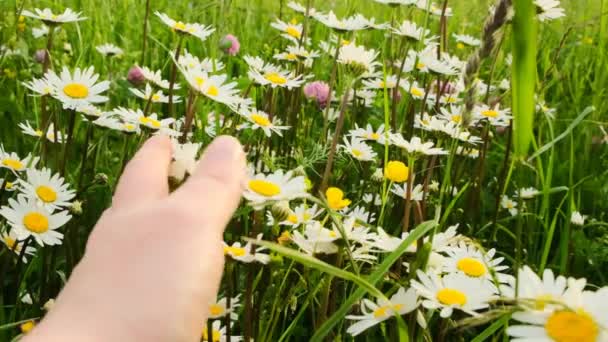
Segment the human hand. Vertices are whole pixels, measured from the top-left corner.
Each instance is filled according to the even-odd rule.
[[[229,137],[218,137],[205,151],[196,170],[182,187],[170,194],[167,181],[171,157],[171,143],[166,137],[153,137],[146,142],[127,166],[119,181],[111,207],[104,212],[89,238],[84,256],[59,296],[52,310],[23,341],[63,341],[199,341],[207,315],[208,303],[215,300],[223,268],[222,233],[240,199],[246,164],[243,150],[236,139]]]

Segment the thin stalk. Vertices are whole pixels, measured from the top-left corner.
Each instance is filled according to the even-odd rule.
[[[407,232],[409,229],[410,218],[411,206],[411,196],[413,188],[414,178],[414,171],[415,159],[409,156],[408,161],[408,176],[405,203],[403,228],[402,232]]]
[[[148,21],[150,10],[150,0],[146,0],[145,14],[143,26],[142,45],[142,51],[141,55],[140,64],[142,67],[145,63],[145,57],[147,46],[148,23]]]
[[[177,73],[177,64],[176,64],[178,60],[180,55],[183,42],[184,36],[183,34],[179,34],[178,42],[175,53],[174,58],[172,65],[169,83],[168,96],[168,105],[169,117],[174,117],[174,106],[173,99],[174,87],[176,79]]]
[[[88,125],[84,146],[84,150],[82,154],[82,158],[81,161],[79,178],[78,182],[78,186],[79,192],[82,188],[86,166],[86,162],[88,155],[89,143],[92,138],[93,138],[94,130],[94,126],[91,122]]]
[[[324,143],[327,138],[327,132],[329,123],[328,120],[329,110],[331,106],[332,96],[332,91],[334,86],[336,82],[337,72],[337,61],[339,57],[340,47],[341,46],[342,34],[338,32],[337,38],[336,49],[333,60],[331,73],[330,77],[329,88],[329,92],[326,106],[324,114],[324,121],[323,130],[321,138]]]
[[[65,173],[66,169],[68,156],[69,152],[69,147],[71,146],[73,138],[75,132],[74,131],[76,119],[76,112],[73,110],[68,111],[69,119],[66,135],[66,141],[64,147],[63,153],[63,157],[61,162],[60,171],[62,176],[65,177]]]

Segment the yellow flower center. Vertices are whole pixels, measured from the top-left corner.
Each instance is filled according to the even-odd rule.
[[[23,169],[24,165],[23,164],[20,160],[8,158],[3,160],[2,161],[2,165],[14,170],[19,170]]]
[[[352,202],[348,199],[343,199],[344,195],[343,191],[335,187],[331,187],[326,190],[326,195],[328,202],[329,207],[334,210],[339,210],[345,208]]]
[[[330,231],[329,234],[330,237],[334,238],[338,237],[337,233],[333,231]]]
[[[288,26],[285,31],[288,35],[298,39],[301,37],[301,33],[300,32],[296,27],[292,26]]]
[[[162,97],[158,94],[153,94],[151,98],[153,102],[154,101],[159,101],[161,98]]]
[[[271,125],[271,123],[269,119],[265,116],[258,114],[254,114],[251,114],[251,118],[253,122],[254,122],[258,125],[263,127],[267,127]]]
[[[597,341],[599,330],[598,324],[585,312],[561,311],[557,311],[550,316],[545,324],[545,329],[547,333],[554,341],[561,342],[590,342]]]
[[[462,42],[458,42],[456,46],[458,49],[464,49],[465,47],[465,46]]]
[[[424,92],[420,89],[415,87],[412,87],[410,91],[410,92],[413,96],[420,97],[424,96]]]
[[[352,153],[356,158],[360,158],[363,154],[363,152],[361,150],[357,149],[352,149]]]
[[[39,137],[43,135],[43,132],[40,130],[36,130],[35,133],[35,135],[39,136]]]
[[[287,219],[287,221],[292,222],[290,223],[296,224],[298,221],[298,219],[296,215],[294,214],[290,214]]]
[[[457,98],[452,96],[448,96],[446,99],[446,102],[449,103],[455,103],[457,102]]]
[[[343,39],[341,43],[341,45],[349,45],[350,43],[350,41],[348,40]]]
[[[456,123],[461,123],[462,121],[462,116],[460,115],[452,115],[451,120]]]
[[[206,327],[204,327],[203,330],[203,341],[214,342],[219,342],[221,339],[221,333],[219,330],[213,329],[212,332],[212,339],[213,340],[209,341],[208,336],[208,332]]]
[[[217,304],[212,304],[209,309],[210,315],[214,316],[218,316],[223,314],[225,312],[224,307],[221,306]]]
[[[205,83],[205,79],[199,76],[196,76],[195,78],[195,82],[199,87],[203,85]]]
[[[12,182],[8,182],[8,180],[5,185],[5,189],[7,190],[11,190],[13,188],[14,184]]]
[[[461,259],[457,262],[457,268],[464,273],[469,276],[474,277],[480,277],[486,274],[486,268],[484,264],[478,260],[470,257],[466,257]]]
[[[276,184],[269,181],[257,179],[249,181],[249,188],[256,193],[267,197],[271,197],[277,195],[281,192],[281,188]]]
[[[212,85],[212,86],[209,87],[206,92],[207,95],[215,97],[216,96],[218,96],[219,92],[219,91],[217,87]]]
[[[43,202],[48,203],[52,203],[56,201],[57,199],[57,194],[56,192],[53,188],[43,185],[40,186],[35,189],[37,195]]]
[[[296,55],[293,53],[289,53],[286,55],[286,59],[291,60],[295,60],[297,59],[297,55]]]
[[[391,308],[388,306],[382,306],[374,310],[373,314],[375,318],[382,318],[386,316],[387,316],[387,311]]]
[[[416,66],[419,70],[422,69],[426,67],[426,64],[422,63],[423,62],[418,62]]]
[[[534,308],[537,310],[544,310],[547,304],[554,300],[554,297],[550,294],[545,294],[539,296],[535,298],[534,304]]]
[[[279,237],[277,238],[277,242],[280,244],[287,244],[291,239],[291,234],[287,231],[283,231]]]
[[[3,240],[7,247],[12,250],[14,248],[16,241],[17,240],[10,238],[12,237],[6,236]]]
[[[129,131],[135,130],[135,125],[128,123],[126,123],[123,125],[124,129],[125,129]]]
[[[236,257],[240,257],[246,255],[247,252],[245,248],[241,247],[237,247],[225,246],[224,248],[224,252],[225,256],[227,254]]]
[[[141,118],[140,116],[139,122],[144,125],[151,126],[155,128],[160,128],[161,126],[160,120],[159,122],[158,120],[148,117],[142,116]]]
[[[70,83],[65,86],[64,85],[63,91],[65,94],[71,98],[76,99],[82,99],[87,97],[89,93],[89,91],[88,87],[82,84],[78,83]]]
[[[49,230],[49,222],[47,217],[37,212],[28,212],[23,218],[23,223],[26,229],[34,233],[41,234]]]
[[[27,334],[28,333],[35,327],[35,323],[33,321],[29,321],[20,325],[20,328],[23,334]]]
[[[400,183],[407,181],[409,177],[409,169],[403,162],[397,161],[390,161],[387,165],[384,171],[386,178],[393,182]]]
[[[173,29],[179,30],[183,31],[186,30],[186,24],[180,21],[178,21],[173,25]]]
[[[281,85],[286,83],[287,81],[287,79],[279,74],[275,72],[273,72],[265,75],[264,78],[272,83]]]
[[[378,133],[371,133],[369,134],[368,135],[368,139],[377,140],[381,137],[380,136]]]
[[[467,300],[466,295],[462,292],[458,290],[449,288],[445,288],[438,291],[436,295],[437,300],[441,303],[445,305],[457,305],[462,306],[466,304]]]
[[[499,113],[495,110],[486,110],[481,112],[482,115],[488,117],[495,118],[497,117]]]

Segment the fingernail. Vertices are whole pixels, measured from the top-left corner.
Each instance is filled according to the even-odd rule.
[[[222,174],[229,174],[234,175],[235,171],[239,172],[244,169],[245,161],[245,156],[241,145],[236,138],[229,136],[220,136],[213,141],[206,149],[197,167],[203,167],[207,169],[206,172],[218,173],[214,176],[222,177]]]

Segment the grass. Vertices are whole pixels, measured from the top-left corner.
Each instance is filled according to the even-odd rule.
[[[516,324],[510,314],[526,306],[500,300],[472,319],[460,311],[444,321],[433,310],[421,310],[429,328],[418,327],[415,312],[382,322],[353,339],[346,331],[352,322],[344,316],[359,313],[360,298],[389,298],[401,287],[410,287],[417,278],[416,270],[431,270],[430,254],[436,252],[430,239],[458,223],[458,232],[481,251],[496,249],[512,276],[520,265],[528,265],[541,276],[545,268],[567,277],[586,278],[590,290],[608,285],[608,225],[607,221],[608,171],[606,120],[608,30],[605,1],[561,1],[567,15],[555,21],[536,23],[536,7],[528,0],[514,0],[515,17],[490,38],[497,44],[467,78],[497,85],[506,78],[511,90],[478,91],[471,104],[495,104],[512,109],[513,124],[498,128],[484,122],[468,130],[482,139],[478,158],[459,157],[455,152],[460,143],[446,136],[413,128],[413,118],[425,111],[438,115],[438,107],[427,107],[404,91],[400,100],[393,101],[392,89],[380,89],[367,108],[361,100],[345,104],[343,136],[356,126],[393,126],[407,138],[416,135],[449,152],[447,157],[416,156],[388,144],[374,144],[374,162],[361,162],[339,149],[327,179],[329,186],[339,186],[351,201],[379,219],[358,223],[376,234],[381,227],[395,238],[412,227],[410,235],[390,253],[369,252],[379,259],[371,264],[353,259],[351,247],[359,244],[347,238],[338,243],[339,253],[307,255],[294,244],[273,243],[287,228],[275,222],[285,214],[275,204],[267,207],[276,224],[244,200],[226,231],[225,240],[228,244],[262,232],[271,261],[268,265],[240,263],[229,257],[220,296],[240,295],[245,304],[239,309],[232,335],[247,334],[261,341],[339,340],[494,341],[506,339],[506,326]],[[335,228],[344,239],[347,214],[330,209],[323,193],[319,193],[330,148],[325,129],[333,136],[335,124],[324,120],[324,112],[298,90],[270,89],[252,85],[243,56],[249,54],[270,61],[289,44],[270,24],[277,18],[302,21],[315,48],[329,37],[330,30],[311,18],[307,21],[286,6],[287,1],[254,0],[182,1],[154,0],[150,7],[186,22],[199,22],[217,29],[206,41],[184,38],[182,46],[195,56],[215,58],[227,65],[223,72],[261,109],[269,110],[291,128],[282,136],[265,137],[259,130],[236,130],[237,124],[245,122],[227,107],[201,97],[192,106],[196,122],[193,140],[207,145],[212,139],[200,125],[220,125],[220,121],[207,122],[210,111],[228,116],[235,122],[221,127],[222,133],[236,135],[247,148],[249,163],[264,165],[264,173],[290,169],[309,178],[313,199],[291,203],[316,203],[327,211],[317,219],[325,228]],[[22,84],[42,74],[43,67],[31,57],[46,44],[45,38],[33,39],[31,29],[39,24],[34,19],[18,20],[21,8],[50,7],[57,11],[69,7],[83,13],[88,20],[63,26],[53,37],[52,62],[55,69],[95,66],[102,79],[112,79],[109,102],[100,106],[106,111],[116,107],[143,108],[141,101],[130,93],[126,72],[142,58],[145,0],[105,1],[97,0],[23,1],[10,0],[0,3],[0,44],[18,52],[13,55],[0,54],[0,143],[7,152],[42,154],[42,142],[20,132],[16,125],[24,121],[42,122],[41,100]],[[28,263],[22,263],[10,249],[0,244],[0,342],[14,338],[23,322],[44,316],[43,303],[56,296],[83,253],[87,236],[104,209],[108,207],[121,168],[146,138],[99,128],[92,129],[92,138],[87,140],[89,123],[76,118],[65,178],[76,189],[83,208],[63,229],[66,236],[63,245],[39,247]],[[408,19],[441,35],[441,20],[417,8],[392,8],[368,0],[339,0],[326,2],[310,1],[315,8],[345,15],[360,13],[381,23]],[[481,38],[490,1],[450,1],[455,16],[446,21],[447,43],[441,47],[465,62],[475,51],[472,47],[458,48],[451,33],[465,33]],[[386,84],[395,71],[388,60],[400,61],[407,49],[421,50],[423,43],[404,42],[378,29],[346,33],[343,38],[378,51],[379,73]],[[144,64],[168,78],[174,61],[170,56],[178,44],[178,36],[151,13]],[[405,188],[405,200],[388,193],[393,182],[373,176],[391,160],[399,160],[410,166],[416,184],[423,184],[426,191],[423,200],[413,200],[413,187]],[[334,56],[323,52],[310,69],[288,66],[330,84]],[[354,79],[358,92],[362,86],[349,69],[338,64],[335,82],[336,102]],[[403,75],[403,82],[415,79],[429,93],[439,78],[456,78],[413,71]],[[229,33],[237,36],[242,47],[238,56],[228,57],[217,47],[221,38]],[[52,99],[49,109],[58,128],[65,132],[70,125],[70,114]],[[94,48],[109,41],[125,50],[122,58],[106,59]],[[50,146],[45,166],[60,172],[62,147]],[[189,101],[186,81],[178,72],[183,102],[175,106],[177,115],[185,115]],[[539,190],[531,201],[515,197],[515,192],[529,186]],[[507,195],[520,211],[514,217],[500,204]],[[383,204],[378,206],[362,201],[364,194],[377,194]],[[571,217],[577,211],[588,217],[583,226],[572,223]],[[0,207],[15,193],[0,190]],[[166,106],[155,105],[154,110],[164,117],[169,113]],[[0,232],[8,232],[10,224],[0,216]],[[15,179],[11,172],[0,168],[0,178]],[[22,303],[21,296],[28,293],[34,304]],[[436,193],[429,190],[433,181],[439,182]],[[471,87],[466,83],[461,98]]]

